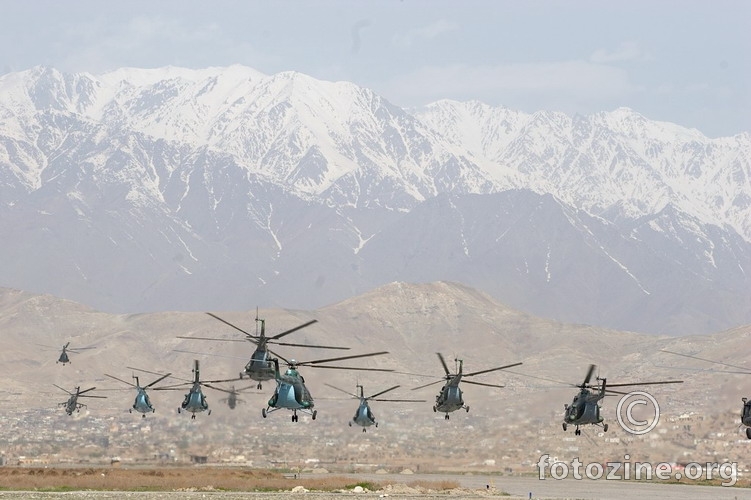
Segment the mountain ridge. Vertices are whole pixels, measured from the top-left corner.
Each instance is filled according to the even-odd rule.
[[[187,309],[266,302],[279,306],[320,307],[397,279],[421,282],[451,280],[482,288],[510,304],[548,317],[650,332],[706,332],[751,322],[751,280],[743,270],[751,268],[751,133],[710,140],[697,131],[649,120],[626,107],[585,117],[546,111],[527,114],[471,102],[439,101],[417,111],[400,109],[375,93],[347,82],[323,82],[293,71],[268,76],[243,66],[197,70],[170,67],[150,70],[124,68],[103,75],[67,74],[45,67],[0,76],[0,229],[12,244],[0,249],[2,261],[15,263],[0,271],[0,284],[66,296],[112,311]],[[564,278],[556,291],[546,278],[550,258],[559,254],[557,275]],[[505,244],[502,228],[515,230],[514,249]],[[462,208],[447,211],[445,202]],[[610,284],[628,283],[621,291]]]

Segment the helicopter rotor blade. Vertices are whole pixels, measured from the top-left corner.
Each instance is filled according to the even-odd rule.
[[[176,337],[176,338],[193,340],[208,340],[213,341],[236,342],[244,342],[247,340],[243,339],[229,339],[217,338],[199,337],[177,336]]]
[[[502,385],[492,384],[478,382],[472,381],[463,380],[462,382],[468,384],[484,386],[491,387],[499,388],[503,388],[506,386]]]
[[[470,373],[463,374],[463,377],[467,377],[486,373],[494,371],[501,370],[521,365],[523,364],[522,362],[518,362],[518,363],[511,364],[499,367],[484,370]]]
[[[430,386],[440,383],[444,382],[445,379],[442,378],[438,380],[427,384],[426,384],[410,389],[412,390],[416,390]]]
[[[328,362],[347,360],[381,355],[390,353],[387,351],[377,352],[357,355],[345,356],[336,358],[332,358],[310,361],[294,363],[299,366],[310,366]]]
[[[206,314],[233,328],[238,331],[250,338],[255,338],[255,336],[251,334],[231,323],[210,312],[206,312]]]
[[[309,368],[324,369],[334,369],[349,370],[366,371],[389,372],[389,373],[394,371],[390,369],[373,368],[361,367],[349,367],[337,366],[315,365],[310,365]]]
[[[152,386],[166,378],[172,375],[170,374],[172,373],[168,373],[164,375],[150,383],[143,387],[144,389],[152,387]]]
[[[202,381],[198,382],[203,385],[205,385],[211,383],[222,383],[239,381],[245,379],[237,378],[232,378],[232,379],[212,380]]]
[[[119,378],[105,373],[104,375],[110,378],[114,379],[118,381],[126,384],[132,387],[137,387],[136,385],[130,382],[128,382]]]
[[[581,385],[582,387],[588,385],[596,369],[596,365],[592,364],[590,364],[589,368],[585,377],[584,381]]]
[[[268,339],[267,343],[282,346],[301,347],[323,349],[350,350],[350,347],[328,346],[318,345],[302,344],[294,343],[274,342]]]
[[[92,387],[87,389],[86,389],[82,391],[78,391],[77,395],[79,395],[79,396],[83,394],[93,390],[97,388],[96,387]]]
[[[160,376],[164,374],[162,373],[156,372],[148,370],[138,368],[127,366],[125,367],[129,369],[142,372]],[[181,380],[183,379],[178,379]]]
[[[303,324],[270,337],[267,338],[271,340],[276,340],[282,337],[292,333],[313,324],[318,321],[314,319]]]
[[[108,398],[105,396],[94,395],[84,394],[86,395],[79,394],[78,397],[97,398],[104,399]]]
[[[447,376],[451,375],[450,372],[450,371],[446,363],[444,358],[441,353],[438,352],[436,353],[439,358],[440,361]]]
[[[229,394],[233,394],[233,391],[214,386],[208,383],[202,383],[203,386],[219,391],[224,392]]]
[[[370,400],[375,400],[376,397],[396,389],[400,387],[400,385],[397,385],[372,395],[365,398],[363,399]]]
[[[202,355],[219,357],[233,359],[247,359],[243,357],[229,355],[225,355],[213,353],[200,352],[184,350],[177,349],[173,349],[173,352],[178,352],[191,354],[198,355]],[[149,373],[158,374],[154,372],[147,372]]]
[[[62,390],[70,395],[73,395],[73,393],[68,390],[61,387],[55,384],[52,385]]]
[[[384,402],[407,402],[422,403],[426,402],[426,400],[406,399],[370,399],[371,401]]]
[[[690,355],[675,352],[663,349],[659,351],[688,358],[712,363],[737,369],[744,370],[747,372],[751,372],[751,368],[730,364],[708,359]]]
[[[330,384],[326,383],[324,383],[324,385],[351,396],[354,398],[359,399],[359,398],[360,397],[355,394],[350,393],[347,391],[339,388]]]
[[[625,387],[632,386],[653,385],[676,384],[684,383],[682,380],[672,380],[668,381],[645,382],[612,384],[608,383],[607,387]]]
[[[270,353],[276,357],[276,358],[280,359],[289,365],[290,363],[291,365],[291,361],[280,355],[274,351],[271,351],[273,350],[267,348],[266,351]]]

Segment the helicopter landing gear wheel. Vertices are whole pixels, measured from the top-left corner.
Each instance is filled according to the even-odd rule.
[[[192,420],[195,420],[196,417],[195,414],[192,414],[191,417]]]
[[[211,415],[211,410],[208,410],[207,415]]]
[[[562,426],[564,433],[567,429],[567,425],[564,421],[564,423],[562,423]]]
[[[449,414],[447,412],[445,415],[445,420],[449,420],[450,418]]]
[[[348,422],[349,427],[352,427],[352,422],[350,422],[352,421]]]
[[[132,413],[132,409],[127,410],[130,412],[128,413]]]
[[[575,435],[581,435],[581,431],[580,429],[576,429],[575,431]]]
[[[608,424],[604,424],[603,427],[604,432],[607,432],[608,430]]]
[[[468,406],[465,407],[467,414],[470,410],[470,407]]]
[[[179,415],[181,412],[181,408],[178,408],[177,411]]]
[[[434,407],[432,408],[435,413],[437,411],[436,406],[432,406]]]
[[[146,415],[144,414],[142,414],[142,418],[146,418]]]
[[[747,428],[746,431],[746,435],[748,439],[751,439],[751,428]]]
[[[317,410],[314,410],[312,413],[312,420],[315,420],[317,415]]]
[[[257,386],[257,389],[260,390],[262,389],[262,383],[259,382]]]
[[[267,418],[267,413],[266,409],[262,409],[262,416],[263,418]]]

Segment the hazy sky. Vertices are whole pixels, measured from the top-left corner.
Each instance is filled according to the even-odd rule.
[[[268,74],[292,69],[324,80],[346,80],[371,88],[399,106],[412,107],[443,98],[480,101],[527,112],[543,109],[585,114],[627,106],[650,118],[697,128],[712,138],[751,130],[751,2],[744,0],[695,1],[639,0],[556,1],[388,0],[295,1],[83,0],[0,0],[0,74],[44,64],[68,72],[88,71],[95,74],[123,66],[151,68],[169,65],[197,68],[243,64]]]

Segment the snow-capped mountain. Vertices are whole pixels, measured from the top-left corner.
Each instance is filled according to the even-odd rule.
[[[543,111],[531,115],[472,102],[441,101],[415,112],[398,108],[373,92],[346,82],[323,82],[292,71],[269,76],[241,66],[195,70],[169,67],[151,70],[126,68],[102,75],[68,74],[41,67],[0,76],[0,229],[6,242],[0,249],[0,285],[56,294],[112,311],[246,309],[255,305],[315,308],[393,281],[457,280],[487,291],[509,304],[547,317],[642,331],[681,333],[705,332],[751,322],[751,242],[751,133],[716,140],[673,124],[651,121],[627,108],[585,117]]]

